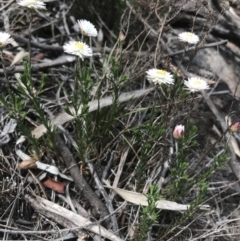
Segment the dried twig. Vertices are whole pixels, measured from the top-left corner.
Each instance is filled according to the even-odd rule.
[[[88,166],[98,188],[98,189],[101,193],[104,198],[106,205],[110,214],[113,214],[110,216],[114,232],[119,235],[119,231],[117,219],[114,213],[114,211],[111,200],[108,195],[101,182],[98,176],[94,170],[92,163],[88,162]]]
[[[216,47],[220,46],[221,45],[226,45],[228,42],[228,40],[220,40],[222,41],[213,42],[215,43],[206,44],[202,46],[198,46],[198,50],[201,49]],[[164,57],[168,57],[178,55],[182,53],[185,53],[196,49],[196,47],[189,47],[188,49],[176,51],[176,52],[169,53],[165,55],[162,56]]]
[[[78,189],[84,196],[86,198],[90,205],[93,209],[93,216],[98,219],[99,217],[102,219],[109,215],[108,211],[106,207],[92,189],[81,174],[77,163],[73,157],[72,154],[60,136],[61,135],[57,135],[56,138],[55,147],[58,153],[61,157],[65,163]],[[112,222],[108,218],[104,224],[105,226],[109,226],[110,222]]]
[[[49,68],[57,66],[62,65],[73,62],[75,61],[75,57],[71,56],[70,58],[61,58],[54,60],[50,62],[36,64],[32,64],[31,67],[31,68],[33,72],[36,71],[43,69]],[[6,67],[6,69],[5,69],[8,74],[19,73],[25,72],[24,71],[24,66],[8,66],[10,67]],[[4,74],[4,69],[0,69],[0,74]]]
[[[83,229],[92,232],[110,240],[115,241],[124,241],[115,235],[115,234],[101,226],[96,223],[94,223],[83,217],[59,205],[38,196],[36,196],[36,199],[29,196],[30,195],[25,195],[25,199],[29,201],[34,208],[35,209],[39,212],[45,211],[46,212],[50,212],[54,214],[58,215],[66,219],[71,223],[78,229]]]
[[[31,41],[31,46],[44,50],[48,51],[61,52],[59,53],[63,52],[63,48],[62,46],[58,46],[50,45],[39,43],[35,41]],[[21,43],[28,44],[28,39],[25,38],[16,34],[12,33],[11,32],[11,37],[13,37],[16,41]],[[107,47],[101,48],[94,48],[94,47],[92,48],[94,52],[100,51],[107,52],[111,52],[112,50],[112,49]]]

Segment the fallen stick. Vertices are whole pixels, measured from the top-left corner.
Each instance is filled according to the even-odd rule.
[[[106,207],[100,199],[92,189],[85,179],[83,175],[81,175],[79,167],[71,152],[64,142],[59,134],[56,137],[55,146],[56,150],[60,156],[63,160],[67,168],[68,168],[72,178],[73,178],[74,182],[80,193],[79,194],[84,196],[92,208],[93,209],[92,211],[93,215],[97,220],[99,217],[102,219],[110,215]],[[110,226],[111,221],[108,217],[103,223],[106,227]]]
[[[41,212],[44,211],[44,213],[49,212],[53,213],[60,216],[74,224],[76,227],[76,229],[83,229],[91,232],[108,239],[112,241],[123,241],[122,239],[118,237],[113,233],[109,231],[100,225],[97,224],[92,222],[85,218],[80,215],[68,210],[68,209],[64,208],[59,205],[45,199],[38,196],[37,195],[35,199],[30,196],[25,194],[25,198],[37,212]]]

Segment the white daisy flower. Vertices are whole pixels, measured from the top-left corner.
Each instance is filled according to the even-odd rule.
[[[199,42],[199,38],[196,34],[189,32],[183,32],[178,35],[178,36],[181,41],[186,42],[190,44],[197,44]]]
[[[7,44],[11,43],[13,40],[14,39],[10,38],[10,34],[4,32],[0,32],[0,48],[4,48]]]
[[[78,20],[78,23],[81,33],[86,36],[92,37],[96,37],[98,34],[96,29],[94,25],[90,22],[86,20]]]
[[[84,59],[84,57],[91,57],[93,55],[92,50],[88,45],[82,42],[76,41],[71,41],[69,42],[63,46],[64,51],[67,53],[78,56],[82,59]]]
[[[35,10],[42,9],[46,9],[46,5],[43,1],[37,0],[19,0],[17,3],[17,4],[22,6],[25,7],[30,8]]]
[[[155,84],[174,84],[174,82],[173,75],[172,75],[168,72],[164,70],[158,69],[153,69],[155,68],[151,69],[147,71],[146,70],[147,75],[147,79],[151,81]]]
[[[209,89],[209,86],[206,81],[198,77],[191,77],[193,78],[188,78],[187,82],[185,79],[184,83],[188,88],[191,92],[197,92],[203,90]]]

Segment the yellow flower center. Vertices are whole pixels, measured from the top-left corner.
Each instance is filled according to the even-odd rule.
[[[84,44],[79,42],[75,42],[74,45],[78,50],[84,50],[85,46]]]
[[[186,32],[186,37],[189,38],[193,38],[194,35],[193,34],[188,32],[187,34]]]
[[[196,80],[194,80],[193,84],[194,82],[194,85],[198,86],[202,85],[202,81],[198,79]]]
[[[167,74],[168,73],[164,70],[157,70],[157,74],[161,76],[166,76]]]

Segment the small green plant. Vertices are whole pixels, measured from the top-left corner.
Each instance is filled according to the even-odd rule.
[[[189,166],[188,157],[192,148],[196,147],[198,145],[195,139],[197,135],[197,129],[195,126],[191,126],[189,125],[186,132],[184,134],[182,138],[178,139],[175,140],[176,144],[176,147],[175,162],[171,168],[170,168],[172,180],[170,184],[167,188],[167,196],[172,198],[170,199],[175,200],[185,196],[186,194],[194,184],[194,182],[190,182],[190,178],[188,174],[188,168]]]
[[[55,133],[55,128],[52,127],[49,122],[49,117],[46,113],[39,97],[39,96],[44,88],[47,76],[43,74],[39,83],[35,83],[32,78],[30,74],[30,69],[31,67],[28,62],[24,62],[24,72],[21,76],[19,84],[16,85],[16,89],[15,90],[10,86],[8,84],[6,89],[8,94],[8,99],[5,98],[3,94],[0,94],[0,101],[2,105],[9,113],[9,117],[17,120],[17,123],[21,132],[32,146],[34,151],[38,157],[40,156],[39,149],[39,141],[31,134],[31,130],[28,126],[26,120],[29,115],[43,123],[47,130],[47,134],[46,138],[50,143],[54,143]]]
[[[70,98],[73,108],[66,107],[66,112],[71,115],[75,116],[74,121],[75,121],[77,150],[78,156],[84,163],[86,159],[91,160],[95,160],[96,158],[97,149],[103,144],[107,144],[111,135],[110,131],[117,120],[121,117],[124,106],[119,103],[120,91],[128,77],[121,72],[121,66],[120,62],[116,62],[115,57],[110,55],[110,57],[106,60],[109,67],[107,70],[102,69],[101,78],[95,78],[94,82],[92,78],[93,72],[92,67],[88,67],[78,58],[76,69],[74,75],[75,75],[74,88]],[[101,101],[103,88],[105,92],[112,96],[113,101],[110,107],[102,108],[97,109],[95,113],[90,113],[88,103],[93,99],[96,101]],[[109,87],[105,89],[106,83]],[[119,54],[121,57],[121,50]],[[95,90],[93,94],[93,89]]]
[[[148,120],[144,123],[142,123],[139,127],[135,128],[132,129],[131,133],[134,137],[135,141],[138,145],[140,144],[138,156],[139,158],[139,162],[136,169],[136,178],[137,190],[141,190],[144,186],[147,175],[146,171],[146,167],[149,160],[153,154],[156,150],[158,148],[161,146],[161,141],[157,141],[155,140],[160,140],[165,136],[166,132],[164,128],[163,127],[163,120],[160,121],[155,123],[156,119],[156,117],[158,114],[156,109],[153,105],[153,107],[149,106],[148,111],[150,112],[149,116],[149,120]]]
[[[195,200],[191,203],[189,209],[184,212],[181,216],[174,219],[171,223],[171,229],[163,229],[160,234],[161,238],[164,238],[172,232],[174,232],[175,229],[181,225],[187,225],[187,222],[199,208],[199,207],[206,199],[207,190],[208,186],[209,186],[207,182],[202,182],[199,186],[199,191],[198,195]]]
[[[156,204],[159,199],[159,189],[157,185],[151,185],[148,193],[146,196],[147,198],[148,206],[145,207],[141,206],[140,214],[140,218],[139,222],[138,229],[136,232],[136,235],[134,239],[136,241],[146,241],[148,236],[148,232],[150,232],[153,224],[156,223],[159,216],[161,210],[157,210],[156,208]]]

